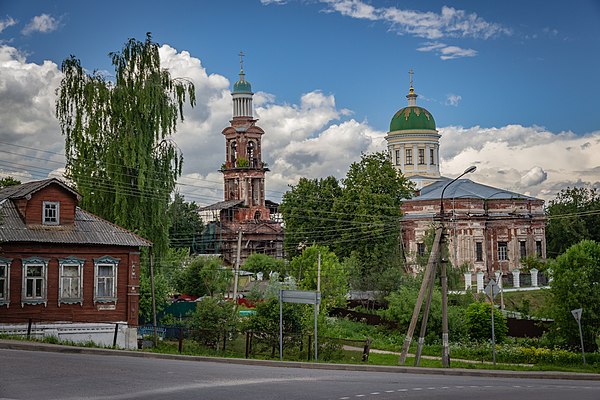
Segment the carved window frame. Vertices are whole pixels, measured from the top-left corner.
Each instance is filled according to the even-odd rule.
[[[94,303],[117,303],[117,280],[119,259],[109,256],[104,256],[94,260]],[[102,295],[99,294],[100,283],[103,283],[105,290],[109,282],[110,293]],[[111,275],[99,275],[99,271],[105,267],[109,267],[111,271]]]
[[[8,307],[10,303],[10,267],[13,259],[11,259],[0,257],[0,287],[1,291],[0,302],[0,306],[5,305]]]
[[[37,257],[22,258],[22,286],[21,303],[22,307],[27,304],[30,305],[44,304],[44,306],[47,306],[48,266],[48,259]],[[37,287],[37,282],[41,281],[40,296],[27,296],[27,288],[29,279],[36,283],[35,287]],[[41,273],[41,277],[32,276],[28,276],[28,269],[35,267],[40,267]],[[33,289],[33,282],[32,284],[32,291]]]
[[[60,307],[61,304],[78,304],[83,305],[83,292],[84,288],[83,283],[83,269],[85,260],[74,257],[68,257],[63,259],[59,259],[59,277],[58,306]],[[79,297],[65,297],[63,293],[65,282],[65,278],[69,278],[64,273],[66,267],[77,267],[77,271],[78,273],[76,279],[78,280],[79,288]]]

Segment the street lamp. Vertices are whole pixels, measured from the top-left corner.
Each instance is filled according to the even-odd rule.
[[[447,298],[447,280],[446,265],[447,261],[444,256],[445,250],[445,242],[444,205],[444,194],[446,189],[457,180],[466,174],[474,172],[476,170],[476,166],[472,166],[468,168],[460,175],[445,185],[442,191],[440,201],[440,221],[442,229],[440,254],[442,255],[441,260],[442,309],[442,340],[443,344],[442,357],[442,367],[449,367],[450,363],[449,352],[448,325]]]

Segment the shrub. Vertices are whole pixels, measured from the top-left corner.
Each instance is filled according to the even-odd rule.
[[[477,302],[472,304],[467,308],[466,315],[467,325],[470,338],[474,340],[479,340],[483,341],[487,340],[491,340],[492,327],[491,322],[491,305],[486,302]],[[507,338],[508,328],[506,320],[500,311],[494,308],[494,323],[495,343],[501,343]]]
[[[197,303],[197,308],[193,314],[190,326],[192,329],[192,338],[198,342],[208,346],[212,348],[216,348],[219,341],[225,333],[231,330],[235,325],[237,321],[237,315],[235,314],[233,304],[210,297],[206,297]]]

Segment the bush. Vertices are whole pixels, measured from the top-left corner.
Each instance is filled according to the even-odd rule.
[[[469,335],[471,339],[475,340],[484,341],[491,340],[492,327],[491,322],[491,305],[486,302],[476,302],[478,303],[473,303],[466,309],[466,318]],[[506,320],[500,311],[494,308],[494,324],[495,342],[499,344],[507,338],[508,328]]]
[[[212,348],[216,348],[218,343],[225,333],[231,331],[237,322],[237,317],[232,303],[210,297],[206,297],[197,303],[197,307],[192,316],[190,327],[192,328],[192,338],[198,342]]]

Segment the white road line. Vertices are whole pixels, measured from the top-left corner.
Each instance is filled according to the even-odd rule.
[[[413,391],[419,391],[423,389],[419,387],[417,388],[412,388]]]
[[[401,392],[405,392],[409,390],[407,389],[399,389],[396,391]]]
[[[384,392],[388,393],[392,393],[395,391],[393,390],[388,390]]]

